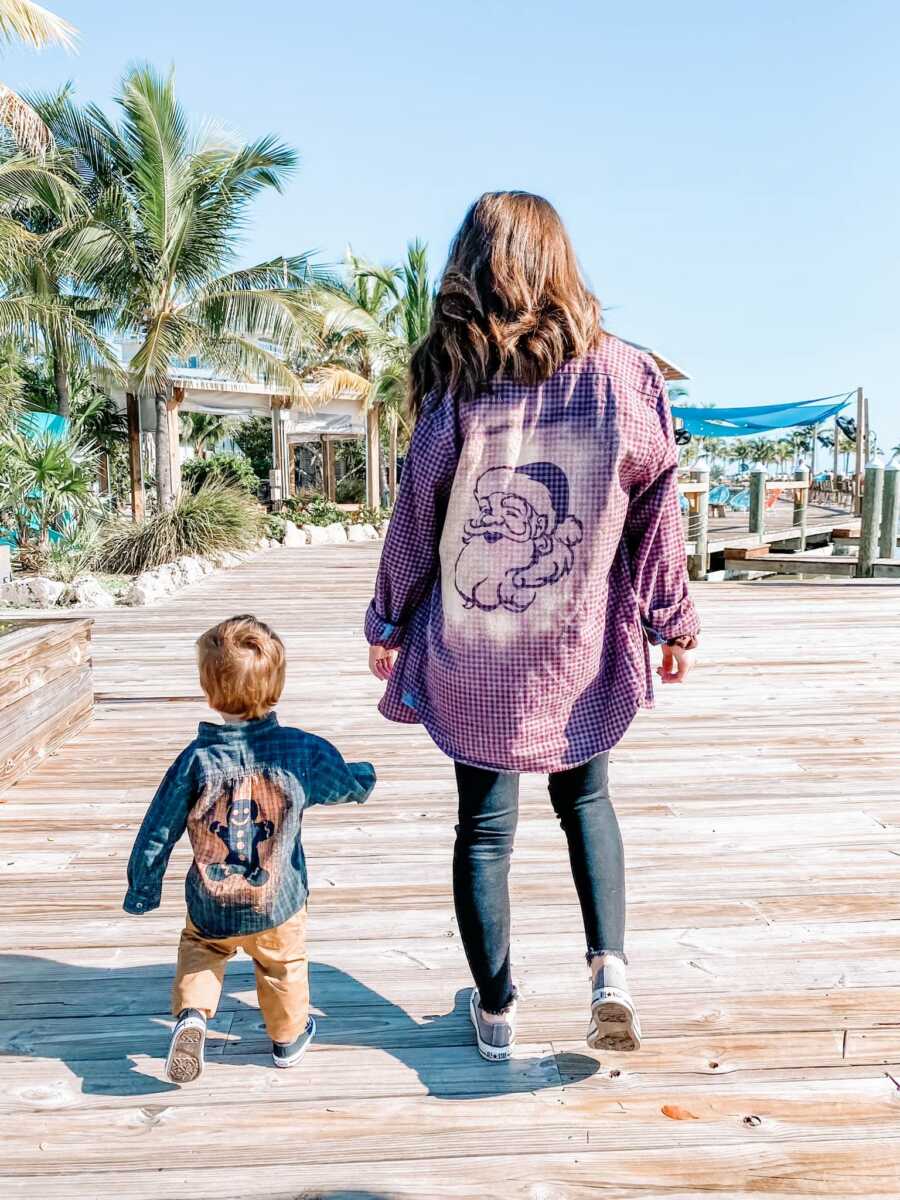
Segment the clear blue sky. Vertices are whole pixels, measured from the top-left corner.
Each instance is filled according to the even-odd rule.
[[[755,4],[650,0],[641,3],[456,0],[449,4],[350,0],[337,4],[274,0],[254,6],[229,0],[159,0],[147,5],[91,0],[42,0],[81,31],[80,54],[8,52],[0,77],[16,88],[49,88],[71,77],[82,97],[108,102],[122,69],[137,58],[176,68],[181,96],[191,112],[219,120],[247,137],[272,130],[299,150],[303,165],[284,196],[267,198],[248,237],[247,259],[314,247],[334,262],[348,243],[369,257],[395,261],[413,235],[428,240],[436,267],[469,201],[485,189],[521,187],[546,194],[568,223],[586,272],[606,307],[610,329],[658,348],[690,371],[695,402],[726,404],[799,400],[863,385],[871,398],[873,423],[886,447],[900,442],[900,390],[896,376],[900,238],[900,72],[900,6],[890,0],[760,0]]]

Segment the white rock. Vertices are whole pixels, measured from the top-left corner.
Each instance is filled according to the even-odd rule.
[[[66,585],[57,581],[44,577],[36,576],[25,581],[31,605],[44,608],[55,606],[59,601],[66,589]]]
[[[158,580],[160,586],[166,593],[170,593],[178,589],[182,585],[182,580],[180,568],[175,563],[166,563],[156,568],[153,573]]]
[[[100,609],[114,608],[116,602],[115,597],[92,576],[87,576],[75,580],[66,593],[66,602],[77,606]]]
[[[311,545],[322,545],[329,544],[331,540],[328,531],[330,527],[317,526],[307,524],[302,526],[302,531]],[[285,545],[289,544],[286,539]]]
[[[10,582],[12,575],[10,547],[6,545],[0,545],[0,584]]]
[[[389,521],[385,520],[381,525],[378,531],[379,536],[383,539],[387,536],[389,525]]]
[[[143,572],[134,579],[123,597],[124,603],[137,606],[151,605],[158,603],[167,597],[173,591],[171,573],[165,574],[159,569],[152,571]]]
[[[200,560],[193,556],[182,556],[177,560],[175,565],[179,568],[181,574],[183,585],[189,585],[198,582],[206,573],[201,564]]]
[[[347,531],[342,523],[336,522],[325,527],[329,543],[334,544],[346,543],[347,539]]]
[[[0,585],[0,600],[4,605],[15,606],[30,605],[32,601],[28,588],[28,580],[10,582]]]
[[[161,592],[155,580],[147,573],[143,573],[134,579],[123,594],[123,603],[132,606],[144,606],[158,603],[163,597]]]
[[[363,523],[361,524],[354,524],[347,527],[346,536],[348,542],[365,542],[378,539],[378,531],[370,524]]]
[[[285,531],[283,544],[287,547],[295,547],[305,545],[313,541],[309,535],[310,526],[305,526],[301,529],[291,520],[285,521]]]

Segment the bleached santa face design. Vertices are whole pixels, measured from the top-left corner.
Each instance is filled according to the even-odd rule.
[[[501,467],[490,469],[479,478],[474,491],[478,510],[463,526],[463,546],[456,563],[455,585],[467,608],[477,607],[487,612],[502,607],[508,611],[522,612],[533,603],[538,588],[555,581],[570,570],[572,558],[570,546],[581,540],[581,525],[575,519],[567,516],[559,526],[547,486],[521,469]],[[531,471],[553,473],[563,480],[567,497],[568,485],[562,472],[551,464],[533,464]],[[563,539],[557,544],[556,529],[563,531]]]
[[[498,491],[478,497],[479,515],[467,521],[464,527],[464,538],[484,537],[489,545],[503,538],[522,543],[531,542],[546,532],[548,521],[546,516],[538,514],[527,500],[513,492]]]

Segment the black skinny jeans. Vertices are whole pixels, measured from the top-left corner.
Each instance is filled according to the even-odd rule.
[[[491,1012],[501,1012],[515,996],[510,967],[510,914],[508,874],[518,815],[519,776],[455,763],[460,805],[453,868],[455,908],[462,940],[483,1008]],[[550,799],[567,839],[572,873],[582,912],[589,958],[604,951],[624,958],[625,896],[623,846],[618,822],[608,794],[608,754],[601,754],[582,766],[549,775]]]

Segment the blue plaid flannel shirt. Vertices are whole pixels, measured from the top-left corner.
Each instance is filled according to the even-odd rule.
[[[308,893],[308,878],[301,838],[302,812],[311,805],[366,801],[377,779],[370,763],[347,763],[330,742],[297,729],[280,725],[275,714],[235,726],[200,722],[197,736],[169,768],[145,816],[130,857],[124,910],[140,915],[159,907],[163,877],[173,848],[187,829],[195,857],[186,879],[185,891],[189,917],[202,933],[216,938],[246,935],[282,924],[304,906]]]

